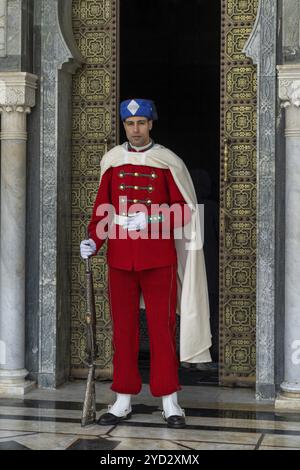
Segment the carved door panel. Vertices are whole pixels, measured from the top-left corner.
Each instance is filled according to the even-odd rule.
[[[75,38],[86,64],[78,71],[73,81],[73,135],[72,202],[72,293],[71,348],[71,375],[76,378],[87,374],[84,365],[86,339],[85,316],[86,305],[85,286],[85,266],[79,256],[79,243],[86,235],[85,231],[90,217],[98,186],[100,161],[108,142],[110,148],[118,143],[118,117],[117,113],[118,91],[118,49],[117,44],[119,32],[118,7],[118,0],[73,0],[73,29]],[[112,365],[111,326],[107,293],[105,245],[93,262],[93,269],[97,316],[97,341],[100,351],[98,365],[102,377],[111,377]]]
[[[255,383],[256,349],[255,345],[256,311],[256,86],[256,69],[242,51],[255,22],[258,5],[258,0],[222,0],[222,39],[221,62],[221,150],[220,236],[220,383],[224,385]]]

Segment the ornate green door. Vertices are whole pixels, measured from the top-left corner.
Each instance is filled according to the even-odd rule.
[[[256,86],[256,69],[242,51],[255,22],[258,5],[258,0],[222,0],[221,96],[221,153],[220,232],[220,354],[220,383],[224,385],[246,385],[255,383],[256,349],[255,345],[256,313]]]

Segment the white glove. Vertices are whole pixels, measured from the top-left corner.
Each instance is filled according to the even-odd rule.
[[[83,259],[86,259],[93,255],[95,252],[96,254],[96,245],[93,239],[89,239],[87,240],[83,240],[80,245],[80,254]]]
[[[146,226],[147,225],[146,216],[144,212],[139,212],[132,215],[129,215],[123,226],[124,229],[128,229],[128,231],[138,230],[139,229],[143,230]]]

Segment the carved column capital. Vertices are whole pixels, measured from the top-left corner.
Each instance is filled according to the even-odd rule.
[[[37,76],[23,72],[0,72],[0,114],[2,115],[1,132],[1,140],[20,140],[27,141],[26,116],[31,112],[31,108],[35,106],[35,99]]]
[[[32,74],[24,72],[0,72],[0,105],[3,111],[10,112],[14,110],[18,112],[24,112],[20,110],[23,109],[35,107],[35,98],[37,85],[36,85],[38,77]]]
[[[286,123],[285,134],[286,137],[300,137],[300,65],[296,64],[294,65],[291,64],[287,65],[283,65],[277,66],[278,74],[278,91],[279,97],[282,102],[281,106],[286,109],[286,116],[285,125]]]
[[[288,65],[283,65],[277,66],[278,74],[279,93],[279,97],[282,102],[282,105],[285,109],[291,106],[300,107],[300,65],[294,65],[290,64]]]

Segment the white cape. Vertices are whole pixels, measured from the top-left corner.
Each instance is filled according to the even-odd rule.
[[[100,183],[102,176],[108,168],[126,164],[143,165],[170,170],[177,185],[182,195],[192,211],[191,222],[183,228],[175,229],[174,234],[178,262],[177,279],[177,312],[180,316],[180,361],[189,363],[210,362],[211,358],[209,350],[211,343],[210,318],[206,273],[201,235],[200,217],[195,190],[189,171],[184,163],[175,153],[160,145],[156,144],[150,149],[144,152],[127,152],[127,142],[121,146],[116,146],[104,155],[101,161],[101,172]],[[181,239],[176,238],[176,233],[181,233]],[[144,307],[144,301],[141,295],[141,307]]]

